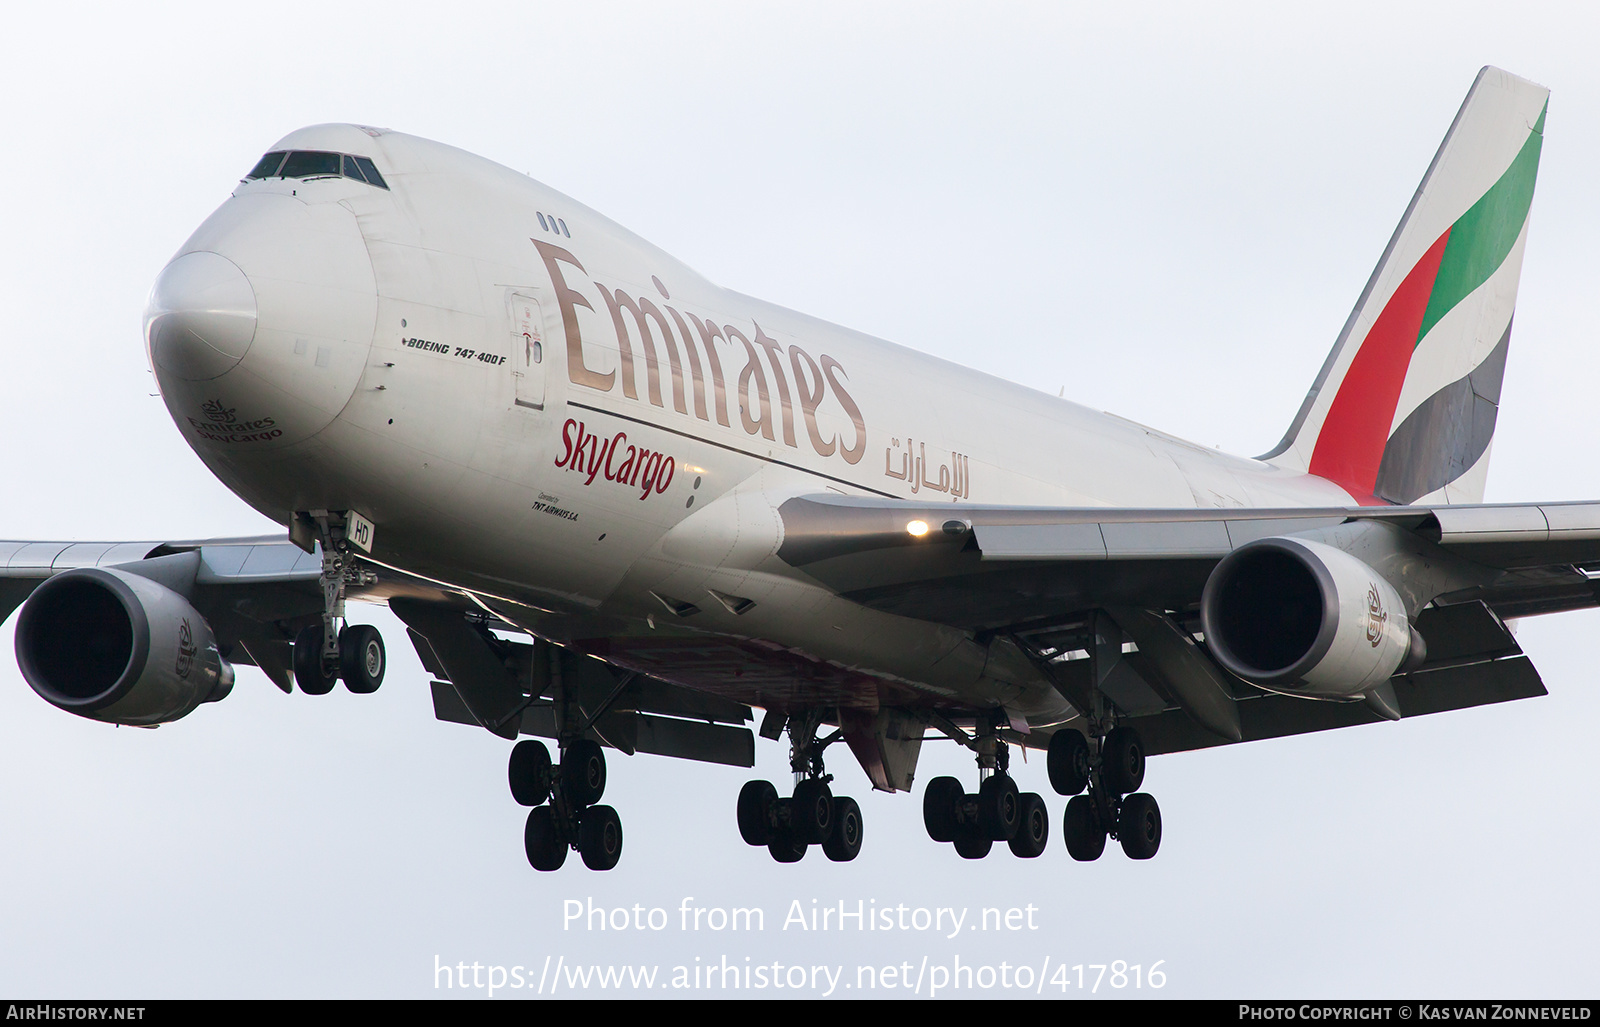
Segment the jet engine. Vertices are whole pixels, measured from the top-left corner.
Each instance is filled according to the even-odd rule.
[[[117,724],[151,726],[182,718],[201,704],[222,699],[231,691],[235,671],[219,654],[211,627],[183,596],[154,581],[123,570],[84,568],[62,572],[39,585],[19,612],[14,645],[24,678],[41,697],[59,708],[92,719]]]
[[[1217,565],[1203,590],[1201,613],[1206,642],[1219,663],[1242,679],[1271,689],[1325,697],[1356,697],[1381,684],[1403,667],[1419,665],[1426,651],[1394,587],[1376,571],[1352,555],[1324,543],[1288,537],[1270,537],[1241,546]]]

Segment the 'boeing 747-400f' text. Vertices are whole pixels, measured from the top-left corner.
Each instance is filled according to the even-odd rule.
[[[790,863],[818,844],[831,860],[854,859],[863,840],[860,806],[836,792],[824,758],[842,741],[876,790],[911,791],[924,739],[951,739],[976,757],[973,783],[939,776],[921,794],[928,835],[975,859],[1001,841],[1023,858],[1046,850],[1050,807],[1010,776],[1013,746],[1044,748],[1069,855],[1092,861],[1114,837],[1130,858],[1151,858],[1162,840],[1159,806],[1142,788],[1148,755],[1402,718],[1544,694],[1506,619],[1600,604],[1600,504],[1481,505],[1546,115],[1547,90],[1492,68],[1481,71],[1283,441],[1258,459],[1232,457],[718,287],[615,223],[517,172],[441,144],[355,124],[303,128],[276,143],[158,276],[145,317],[147,354],[173,422],[205,464],[249,505],[287,527],[284,537],[150,543],[0,543],[0,617],[19,608],[15,650],[30,686],[58,708],[115,725],[161,725],[229,695],[237,664],[253,664],[284,692],[375,691],[384,679],[385,643],[373,627],[345,622],[348,599],[389,604],[431,676],[435,715],[505,737],[531,865],[553,871],[574,848],[594,870],[615,866],[624,840],[618,812],[603,803],[610,749],[752,767],[756,740],[788,737],[793,791],[755,780],[727,800],[744,840]]]

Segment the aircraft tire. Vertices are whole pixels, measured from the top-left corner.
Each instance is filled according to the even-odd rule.
[[[536,740],[523,740],[514,747],[508,762],[508,781],[513,798],[520,806],[535,807],[549,799],[552,765],[552,761],[548,749],[544,743]]]
[[[561,767],[561,780],[564,793],[573,804],[580,807],[596,803],[604,795],[607,774],[605,758],[599,743],[589,739],[580,739],[567,746],[562,754]]]
[[[1020,858],[1036,858],[1044,852],[1047,846],[1049,831],[1048,811],[1043,797],[1036,793],[1024,793],[1020,799],[1020,813],[1018,829],[1008,844],[1013,854]]]
[[[742,839],[749,845],[760,846],[768,844],[772,838],[773,811],[778,799],[775,787],[767,780],[751,780],[743,786],[738,796],[736,812],[739,831]]]
[[[1098,859],[1106,846],[1107,834],[1098,821],[1093,801],[1088,795],[1079,795],[1068,801],[1063,817],[1062,830],[1064,842],[1072,858],[1079,861],[1092,861]]]
[[[302,692],[311,695],[325,695],[332,691],[338,680],[337,673],[329,673],[322,660],[323,628],[321,623],[306,626],[297,634],[293,648],[292,657],[295,682]]]
[[[1052,787],[1059,795],[1070,796],[1082,793],[1089,784],[1090,762],[1090,752],[1088,742],[1079,731],[1069,728],[1062,728],[1052,735],[1047,754],[1047,772]]]
[[[350,692],[357,694],[370,694],[376,692],[382,684],[386,667],[386,655],[381,633],[372,625],[347,625],[340,633],[340,676]]]
[[[797,841],[808,844],[823,844],[833,832],[835,814],[833,797],[826,782],[819,779],[808,779],[796,785],[792,804],[791,831]]]
[[[859,854],[863,838],[862,814],[856,801],[848,797],[836,797],[834,801],[833,830],[822,846],[826,857],[835,862],[849,862]]]
[[[585,809],[581,815],[579,829],[579,851],[585,865],[592,870],[603,871],[613,869],[619,861],[623,843],[623,834],[620,819],[614,808],[604,805],[596,805]]]
[[[1017,833],[1020,816],[1020,795],[1014,780],[1008,774],[996,773],[981,783],[978,794],[978,829],[993,841],[1010,841]]]
[[[925,789],[923,805],[924,825],[931,839],[937,842],[953,842],[957,836],[959,825],[957,817],[957,809],[964,797],[964,789],[958,779],[946,776],[933,779]]]
[[[1119,796],[1137,791],[1143,781],[1145,773],[1145,758],[1142,743],[1137,734],[1132,728],[1121,727],[1114,729],[1105,736],[1101,748],[1103,780],[1107,789]]]
[[[978,825],[963,825],[954,840],[955,850],[962,858],[972,860],[985,858],[990,853],[994,840],[982,831]]]
[[[1152,858],[1159,849],[1162,833],[1161,815],[1155,799],[1147,793],[1134,793],[1124,798],[1119,816],[1118,831],[1119,842],[1128,858],[1142,860]]]
[[[774,860],[780,863],[794,863],[800,861],[804,856],[808,847],[806,843],[795,838],[791,830],[783,827],[774,832],[768,844],[769,851]]]
[[[566,858],[568,847],[559,834],[553,810],[546,804],[531,809],[525,827],[525,852],[531,867],[541,871],[554,871],[562,866]]]

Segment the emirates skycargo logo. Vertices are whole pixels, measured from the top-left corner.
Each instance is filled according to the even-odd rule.
[[[197,649],[194,644],[192,628],[186,617],[181,623],[179,631],[178,648],[175,671],[179,677],[187,679],[192,668],[194,659],[197,654]]]
[[[1382,597],[1375,582],[1369,584],[1367,599],[1368,610],[1366,630],[1366,638],[1370,645],[1375,648],[1381,643],[1388,616],[1383,606]]]
[[[244,443],[273,440],[282,436],[282,430],[276,427],[274,419],[269,417],[248,421],[236,420],[236,408],[227,406],[219,399],[211,399],[202,404],[201,410],[206,420],[202,421],[191,416],[184,418],[200,437],[209,441],[224,443]]]
[[[584,475],[584,485],[591,485],[599,475],[609,482],[640,489],[639,500],[644,501],[653,493],[664,494],[675,476],[676,459],[672,456],[629,444],[626,432],[618,432],[607,439],[587,432],[584,422],[568,418],[563,427],[564,452],[555,462],[555,466]]]
[[[866,450],[866,426],[859,407],[844,386],[849,378],[840,362],[826,353],[811,353],[797,344],[785,345],[753,321],[733,323],[672,306],[666,284],[652,276],[656,299],[592,281],[594,302],[564,275],[563,266],[587,274],[576,255],[562,248],[533,239],[551,279],[564,330],[568,379],[572,384],[601,393],[619,392],[627,400],[675,410],[678,414],[730,428],[789,449],[810,448],[819,458],[837,457],[854,466]],[[584,333],[577,317],[580,308],[609,314],[610,331]],[[629,474],[644,473],[636,465]]]

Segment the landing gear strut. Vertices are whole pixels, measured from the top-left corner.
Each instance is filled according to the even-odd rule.
[[[345,597],[348,586],[375,584],[377,575],[358,566],[351,554],[351,543],[345,535],[346,516],[320,511],[301,516],[314,526],[314,537],[320,542],[323,562],[319,580],[325,603],[320,623],[308,625],[299,632],[293,644],[293,675],[302,692],[313,695],[327,694],[341,678],[352,693],[369,694],[380,688],[386,667],[386,656],[381,635],[372,625],[340,625],[344,618]]]
[[[843,737],[840,729],[819,740],[816,733],[821,725],[821,711],[809,711],[786,719],[791,741],[791,767],[796,781],[792,798],[780,798],[774,785],[764,780],[752,780],[742,787],[737,804],[737,819],[742,839],[751,846],[766,846],[774,859],[781,863],[799,862],[810,845],[821,845],[826,856],[837,863],[851,861],[859,854],[863,837],[863,822],[859,806],[852,798],[832,796],[830,785],[833,776],[826,774],[823,762],[824,748]],[[774,739],[782,728],[775,724],[770,731],[764,726],[763,733]]]
[[[1036,793],[1021,793],[1009,772],[1009,747],[999,734],[1005,722],[999,715],[987,723],[980,722],[975,737],[969,738],[952,725],[945,730],[954,732],[976,752],[980,781],[977,794],[966,793],[958,778],[936,777],[925,789],[923,808],[925,826],[932,840],[952,843],[958,854],[967,860],[987,857],[995,842],[1006,842],[1015,856],[1034,859],[1044,851],[1049,832],[1048,813],[1043,798]]]

